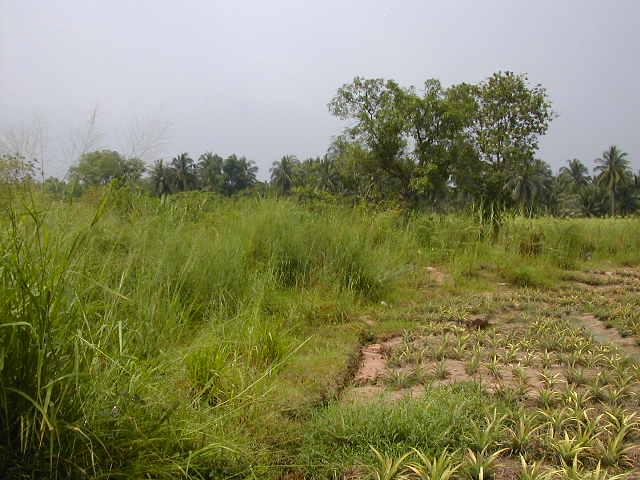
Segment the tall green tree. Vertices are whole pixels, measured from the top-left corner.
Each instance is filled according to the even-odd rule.
[[[475,104],[474,99],[468,85],[463,84],[444,89],[438,80],[430,79],[425,82],[423,90],[419,95],[413,87],[402,90],[400,97],[400,107],[407,126],[408,143],[413,146],[411,154],[417,166],[413,173],[412,186],[416,193],[427,197],[433,202],[446,196],[457,171],[455,166],[468,152],[465,147],[469,143],[465,130],[471,125]]]
[[[188,191],[197,187],[196,166],[192,158],[186,153],[182,153],[172,159],[171,166],[175,169],[176,181],[176,186],[178,191]]]
[[[57,197],[62,197],[65,193],[67,189],[67,185],[64,181],[59,179],[56,177],[49,177],[44,180],[43,185],[43,190],[48,193]]]
[[[484,165],[477,169],[479,173],[477,180],[481,185],[482,201],[506,206],[513,201],[513,197],[504,186],[514,174],[524,176],[528,175],[539,144],[540,137],[545,134],[554,115],[545,89],[540,85],[531,85],[526,75],[507,72],[496,72],[487,79],[471,87],[475,100],[475,119],[469,130],[470,139],[474,145],[479,158]]]
[[[223,189],[223,193],[227,195],[231,195],[240,191],[251,187],[255,185],[257,181],[257,168],[253,161],[249,161],[244,157],[237,157],[234,153],[225,159],[222,167],[224,178]]]
[[[197,169],[200,186],[206,190],[222,193],[224,184],[223,165],[224,161],[222,157],[216,154],[210,152],[206,152],[201,155],[198,160]]]
[[[379,78],[371,79],[356,77],[353,82],[342,86],[328,105],[330,112],[341,119],[354,121],[354,126],[347,128],[347,133],[350,137],[368,148],[370,154],[368,168],[373,175],[386,175],[394,180],[403,196],[410,194],[410,184],[414,165],[407,160],[405,149],[407,143],[406,134],[406,120],[400,107],[403,95],[402,91],[396,82]]]
[[[165,165],[163,160],[157,160],[153,165],[150,171],[150,177],[151,187],[156,195],[160,196],[168,194],[172,192],[176,184],[176,171],[171,166]]]
[[[569,180],[572,185],[577,189],[583,188],[591,182],[588,169],[579,159],[575,158],[568,161],[567,166],[561,167],[559,175]]]
[[[616,207],[619,213],[624,215],[631,214],[638,211],[640,207],[640,190],[633,180],[630,177],[629,180],[620,186],[616,195]]]
[[[288,194],[295,185],[300,169],[300,161],[293,155],[285,155],[278,161],[273,162],[272,168],[270,170],[271,175],[270,182],[280,193]]]
[[[522,212],[532,213],[536,202],[551,193],[553,181],[553,176],[549,166],[546,162],[536,159],[530,162],[527,162],[516,171],[505,185],[512,198],[520,207]]]
[[[596,164],[595,171],[598,172],[598,182],[602,185],[606,186],[609,195],[610,207],[610,215],[615,216],[615,200],[616,194],[620,187],[622,185],[630,180],[630,170],[626,152],[621,151],[617,146],[613,145],[603,153],[602,157],[595,160]]]
[[[540,85],[530,85],[526,74],[517,74],[508,71],[495,73],[487,79],[474,87],[477,105],[476,120],[473,129],[476,144],[483,160],[496,165],[519,161],[532,158],[537,150],[540,137],[545,134],[553,117],[553,112],[545,89]]]
[[[388,176],[383,174],[377,166],[375,161],[367,148],[359,142],[350,140],[341,134],[333,140],[326,155],[325,173],[331,177],[325,178],[332,186],[333,190],[328,191],[344,195],[353,196],[371,201],[382,197],[385,180]],[[397,189],[384,191],[386,198],[396,193]]]
[[[322,157],[314,158],[310,158],[302,162],[300,166],[301,180],[304,185],[318,190],[322,190],[334,193],[340,193],[341,185],[341,176],[335,159],[327,154]]]
[[[526,75],[499,72],[477,85],[461,84],[444,89],[438,80],[428,80],[420,94],[414,87],[402,88],[392,80],[355,78],[353,82],[340,88],[328,107],[339,118],[353,121],[353,125],[345,130],[349,139],[365,148],[365,155],[359,155],[357,168],[352,170],[368,184],[389,196],[395,191],[412,200],[424,198],[434,203],[447,197],[450,192],[480,200],[507,204],[513,200],[503,187],[512,174],[520,171],[525,177],[537,149],[539,139],[546,131],[553,115],[545,90],[539,85],[530,86]]]
[[[114,180],[130,182],[135,182],[139,180],[145,170],[145,166],[142,160],[135,158],[126,159],[116,151],[108,150],[100,150],[82,154],[77,164],[71,167],[68,172],[68,176],[72,181],[76,181],[85,186],[98,185],[105,185]]]
[[[607,191],[600,185],[591,183],[586,186],[578,192],[580,213],[585,216],[590,217],[597,217],[606,215],[607,209]]]

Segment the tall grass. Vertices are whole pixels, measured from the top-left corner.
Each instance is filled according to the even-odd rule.
[[[416,248],[408,233],[391,229],[395,219],[338,208],[320,214],[287,202],[245,200],[238,203],[200,195],[161,200],[139,197],[123,202],[117,191],[103,201],[89,199],[72,205],[47,203],[45,199],[19,195],[5,204],[0,251],[0,329],[1,469],[16,478],[38,476],[60,478],[92,476],[129,477],[141,474],[170,478],[177,476],[197,478],[248,471],[257,458],[266,461],[268,446],[255,444],[251,430],[270,381],[306,339],[303,327],[314,311],[323,310],[328,323],[346,320],[344,314],[359,303],[374,301],[391,292],[394,280],[409,267]]]
[[[591,264],[640,265],[640,219],[636,217],[616,219],[566,219],[546,217],[538,218],[528,218],[517,216],[505,216],[497,230],[495,224],[478,221],[471,216],[459,215],[442,216],[418,216],[412,220],[413,226],[417,239],[433,261],[447,265],[457,280],[463,282],[490,272],[508,282],[521,286],[549,286],[562,277],[562,271],[576,269]]]
[[[310,396],[309,405],[316,405],[344,366],[359,334],[352,321],[361,309],[398,295],[400,286],[413,288],[427,264],[440,264],[454,273],[455,282],[474,277],[488,268],[497,276],[521,284],[539,284],[552,273],[598,259],[637,264],[640,250],[640,227],[637,220],[599,220],[505,219],[499,231],[470,217],[409,215],[396,211],[373,212],[356,208],[303,206],[287,200],[225,199],[201,192],[158,199],[123,191],[97,191],[69,205],[27,192],[3,195],[0,237],[0,470],[10,478],[177,478],[277,478],[279,466],[291,460],[299,434],[296,422],[307,422],[298,407]]]

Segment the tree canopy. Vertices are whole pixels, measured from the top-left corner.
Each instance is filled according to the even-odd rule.
[[[461,84],[445,88],[435,79],[427,80],[421,92],[413,87],[403,88],[392,80],[355,78],[351,83],[341,87],[329,104],[329,111],[339,118],[352,121],[345,131],[345,138],[362,146],[365,151],[359,165],[373,177],[385,177],[388,181],[384,188],[394,188],[400,196],[413,202],[444,200],[449,194],[470,197],[483,202],[513,203],[513,196],[503,188],[509,179],[531,169],[540,137],[546,133],[553,114],[545,89],[539,85],[530,85],[526,76],[507,72],[499,72],[477,85]]]
[[[631,181],[631,172],[627,158],[627,154],[614,145],[610,147],[603,154],[601,158],[596,159],[596,166],[595,171],[598,172],[598,182],[606,187],[610,198],[610,216],[615,215],[615,197],[621,186]]]
[[[86,186],[105,185],[114,180],[129,182],[134,182],[139,180],[145,170],[145,166],[142,160],[135,158],[126,159],[122,155],[115,151],[109,150],[99,150],[82,154],[77,164],[73,166],[69,169],[69,176],[72,180],[76,180]]]
[[[640,171],[634,177],[627,154],[616,146],[611,146],[596,160],[593,172],[580,159],[572,158],[555,175],[547,162],[539,157],[539,145],[555,115],[545,87],[529,82],[527,75],[507,71],[495,73],[478,83],[463,83],[445,86],[437,79],[426,79],[420,87],[404,86],[391,79],[355,77],[351,82],[339,87],[328,105],[329,113],[349,123],[333,140],[325,154],[314,158],[299,159],[294,155],[285,155],[271,163],[269,182],[258,182],[256,164],[245,157],[232,154],[224,157],[208,150],[197,157],[182,152],[169,160],[156,160],[142,178],[146,166],[137,158],[125,158],[113,150],[100,150],[83,154],[76,165],[69,169],[68,178],[74,192],[91,185],[104,185],[114,180],[127,183],[144,183],[156,196],[201,189],[227,196],[245,192],[271,192],[277,195],[342,199],[351,202],[389,202],[407,207],[446,211],[467,208],[488,212],[510,209],[529,215],[542,214],[597,216],[634,213],[640,209]],[[51,193],[64,190],[65,183],[49,178],[45,186]],[[5,171],[26,165],[4,158]]]

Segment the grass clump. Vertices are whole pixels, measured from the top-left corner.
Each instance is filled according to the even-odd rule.
[[[463,383],[450,386],[428,389],[425,396],[419,399],[405,399],[392,404],[380,402],[364,403],[353,403],[348,405],[332,404],[315,414],[305,431],[299,461],[304,464],[318,465],[316,473],[320,478],[331,478],[332,472],[339,473],[356,460],[371,464],[375,462],[370,446],[389,455],[398,456],[413,448],[417,448],[429,455],[440,453],[446,448],[457,449],[466,444],[466,438],[471,432],[471,420],[482,421],[487,412],[486,395],[476,383]]]

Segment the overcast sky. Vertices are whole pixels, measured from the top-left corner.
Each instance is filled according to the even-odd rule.
[[[321,1],[109,0],[0,0],[0,132],[18,142],[41,135],[38,144],[48,174],[63,175],[83,143],[126,151],[145,151],[145,159],[168,158],[185,150],[195,157],[208,150],[225,155],[235,152],[257,162],[264,179],[272,162],[287,153],[303,158],[321,155],[344,125],[329,114],[326,105],[339,86],[358,76],[393,78],[404,85],[421,85],[426,78],[438,78],[445,84],[480,81],[499,69],[528,73],[530,80],[548,88],[557,116],[543,141],[539,156],[557,168],[569,158],[578,157],[590,165],[612,143],[627,151],[636,171],[640,166],[640,95],[638,91],[640,48],[640,1],[535,0],[529,1],[325,0]],[[88,120],[95,111],[95,128],[88,132]]]

